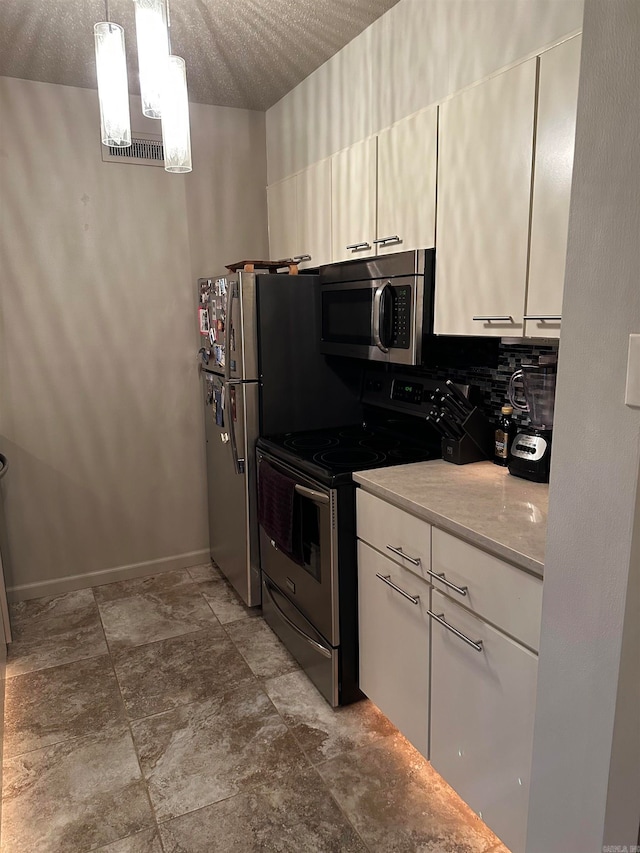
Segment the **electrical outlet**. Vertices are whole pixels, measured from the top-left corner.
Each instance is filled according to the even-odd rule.
[[[627,406],[640,407],[640,334],[631,334],[629,337],[629,343],[627,373],[626,386],[625,403]]]

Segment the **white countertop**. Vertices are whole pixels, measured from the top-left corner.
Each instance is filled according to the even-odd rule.
[[[419,517],[540,577],[544,570],[548,501],[548,485],[535,483],[510,475],[507,470],[488,461],[458,466],[441,459],[427,462],[377,469],[355,473],[352,478],[365,490]]]

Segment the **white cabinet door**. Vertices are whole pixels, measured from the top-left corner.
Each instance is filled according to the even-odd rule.
[[[298,225],[296,191],[296,176],[292,176],[284,180],[272,185],[267,188],[269,234],[269,252],[272,260],[276,260],[293,257],[296,253],[298,241]]]
[[[373,241],[376,233],[376,162],[377,140],[373,137],[357,143],[333,156],[332,161],[332,249],[334,261],[370,256],[375,253]]]
[[[360,688],[423,755],[428,758],[429,734],[429,619],[428,615],[430,587],[425,581],[384,557],[359,540],[358,556],[359,662]],[[418,602],[414,603],[376,576],[386,577]]]
[[[436,184],[437,150],[437,107],[434,106],[398,123],[378,135],[378,204],[377,253],[382,254],[413,249],[434,247],[435,240]]]
[[[538,103],[532,212],[529,281],[527,299],[525,334],[529,337],[559,338],[564,281],[574,148],[581,42],[581,37],[577,36],[542,54],[540,58]]]
[[[357,526],[357,537],[410,571],[420,575],[428,582],[431,559],[431,545],[432,529],[429,523],[359,488],[356,492]]]
[[[431,752],[431,761],[434,767],[514,853],[524,853],[525,847],[537,674],[537,656],[433,589],[431,610],[471,640],[482,643],[481,651],[476,650],[446,628],[434,621],[432,627]]]
[[[535,57],[455,96],[440,106],[436,274],[435,331],[440,334],[493,336],[522,335],[527,272],[537,61]]]
[[[439,529],[434,529],[432,535],[431,565],[433,586],[467,609],[496,626],[535,652],[539,648],[542,602],[542,580],[483,551]]]
[[[298,244],[294,255],[302,256],[311,255],[310,260],[300,261],[300,268],[315,267],[331,262],[331,160],[327,159],[314,164],[297,175],[297,183]]]

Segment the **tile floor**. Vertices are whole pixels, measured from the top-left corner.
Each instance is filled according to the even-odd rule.
[[[15,641],[11,647],[7,672],[2,853],[237,853],[252,851],[290,851],[294,853],[357,853],[367,851],[403,853],[509,853],[368,700],[335,712],[325,703],[259,615],[244,606],[216,568],[207,565],[13,605],[12,614]]]

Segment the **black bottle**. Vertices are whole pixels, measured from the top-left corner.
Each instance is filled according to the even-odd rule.
[[[495,432],[494,455],[494,463],[502,466],[507,466],[513,438],[515,426],[512,420],[513,407],[509,405],[504,405],[501,410],[502,414]]]

